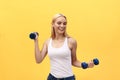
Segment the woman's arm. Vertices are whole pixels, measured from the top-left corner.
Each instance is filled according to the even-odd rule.
[[[77,48],[77,44],[76,40],[72,39],[74,38],[69,38],[69,46],[71,50],[72,65],[73,65],[73,66],[81,68],[81,62],[77,60],[76,53]]]
[[[47,49],[48,40],[44,42],[42,49],[42,50],[39,49],[38,38],[34,40],[35,46],[35,55],[36,63],[41,63],[45,57],[47,53],[47,51],[48,47]]]
[[[72,65],[76,67],[82,68],[81,64],[81,63],[83,63],[78,60],[77,59],[76,52],[77,48],[77,44],[76,40],[75,40],[71,38],[72,39],[69,39],[70,44],[71,48],[71,53],[72,61]],[[92,60],[89,62],[88,63],[88,68],[90,68],[94,67],[94,64]]]

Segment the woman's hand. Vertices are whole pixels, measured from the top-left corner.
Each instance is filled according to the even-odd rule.
[[[38,32],[34,32],[35,36],[36,35],[34,40],[38,40],[39,33]]]
[[[94,66],[93,60],[92,59],[89,63],[88,61],[88,68],[93,68]]]

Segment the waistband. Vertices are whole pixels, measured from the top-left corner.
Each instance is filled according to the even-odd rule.
[[[54,77],[51,73],[49,73],[48,80],[72,80],[70,79],[75,80],[75,76],[74,75],[72,76],[67,77],[63,78],[58,78]]]

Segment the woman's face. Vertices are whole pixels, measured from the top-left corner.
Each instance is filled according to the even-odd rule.
[[[58,17],[53,24],[53,27],[55,31],[55,33],[61,34],[65,33],[66,29],[67,22],[65,18],[61,16],[62,17]]]

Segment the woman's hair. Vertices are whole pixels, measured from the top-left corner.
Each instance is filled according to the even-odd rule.
[[[53,25],[53,24],[56,20],[58,17],[64,17],[66,20],[67,21],[66,15],[65,17],[63,14],[57,13],[59,14],[55,14],[53,17],[51,24]],[[52,25],[51,34],[52,39],[54,39],[56,37],[54,27]],[[66,37],[69,37],[67,33],[66,34],[66,30],[63,35]]]

